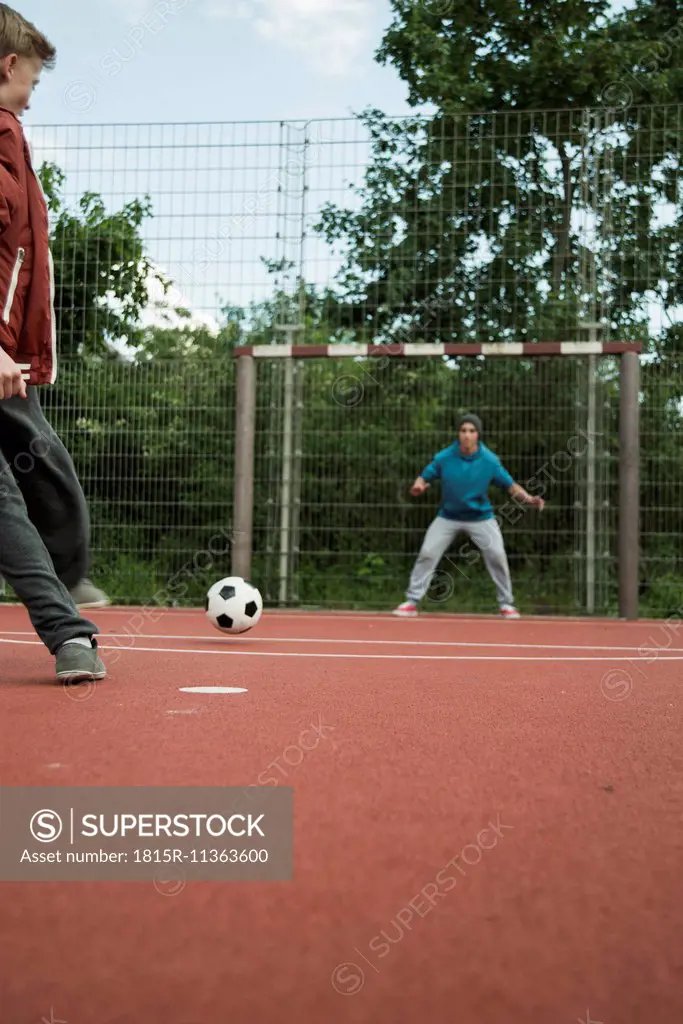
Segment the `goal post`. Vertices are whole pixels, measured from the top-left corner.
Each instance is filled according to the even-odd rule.
[[[642,342],[621,342],[578,341],[567,342],[451,344],[405,343],[391,345],[355,344],[306,345],[284,344],[241,346],[234,350],[237,367],[235,442],[235,484],[233,518],[232,572],[247,579],[252,575],[258,375],[256,364],[261,361],[347,359],[431,360],[449,358],[534,359],[544,357],[600,357],[617,357],[619,361],[618,543],[617,547],[618,569],[619,615],[628,620],[638,619],[639,593],[640,498],[639,494],[640,450],[639,406],[640,400],[640,355],[643,350]],[[538,403],[548,402],[544,395],[538,395]]]
[[[620,614],[624,618],[635,621],[638,617],[639,595],[640,536],[640,431],[639,427],[640,363],[639,356],[641,345],[636,351],[634,345],[620,354],[620,405],[619,428],[620,447],[619,480],[619,580]]]

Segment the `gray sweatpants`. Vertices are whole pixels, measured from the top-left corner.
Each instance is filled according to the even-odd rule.
[[[0,572],[26,607],[37,634],[52,654],[66,640],[81,636],[93,636],[99,632],[94,624],[80,616],[68,591],[87,574],[89,562],[89,517],[86,502],[70,456],[41,411],[37,387],[27,387],[27,399],[16,397],[0,400]]]
[[[433,575],[446,551],[460,532],[467,534],[480,551],[487,569],[495,585],[499,607],[514,606],[512,587],[508,562],[501,530],[495,518],[472,522],[452,520],[437,516],[428,528],[412,572],[406,596],[406,600],[418,603],[426,594]]]

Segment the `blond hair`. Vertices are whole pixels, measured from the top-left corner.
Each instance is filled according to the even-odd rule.
[[[56,60],[56,49],[49,41],[36,27],[7,5],[0,2],[0,60],[11,54],[33,59],[37,58],[41,60],[46,69],[53,68]]]

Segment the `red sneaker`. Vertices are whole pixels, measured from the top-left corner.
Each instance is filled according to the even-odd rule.
[[[418,613],[417,605],[412,602],[404,602],[393,610],[392,614],[399,617],[416,617]]]
[[[519,619],[520,615],[516,608],[509,606],[507,606],[500,609],[500,615],[505,619]]]

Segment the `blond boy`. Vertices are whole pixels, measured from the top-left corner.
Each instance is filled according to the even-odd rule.
[[[108,601],[85,577],[89,555],[89,519],[85,500],[71,458],[42,413],[37,389],[54,382],[56,374],[56,341],[53,267],[49,244],[47,207],[20,120],[30,101],[43,69],[54,67],[56,49],[34,26],[11,8],[0,3],[0,574],[7,580],[26,607],[35,631],[56,660],[56,676],[67,683],[103,678],[107,672],[98,654],[95,625],[78,614],[77,605],[93,607]]]

